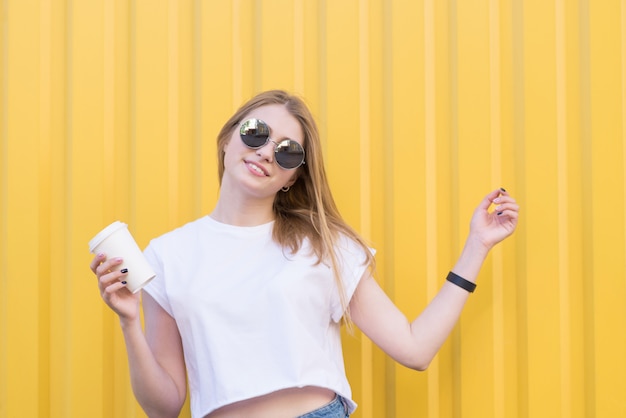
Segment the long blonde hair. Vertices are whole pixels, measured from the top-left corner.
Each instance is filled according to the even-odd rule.
[[[326,176],[318,128],[312,115],[303,100],[282,90],[273,90],[260,93],[241,106],[225,124],[218,135],[217,141],[218,163],[218,173],[220,184],[224,173],[224,150],[234,131],[251,111],[263,106],[278,104],[284,105],[288,112],[299,121],[304,134],[305,163],[297,169],[297,179],[287,193],[277,192],[273,205],[275,220],[273,231],[273,238],[278,244],[295,252],[299,250],[304,239],[307,237],[319,262],[328,262],[332,269],[339,292],[344,315],[344,322],[351,328],[349,304],[339,272],[339,262],[334,250],[339,236],[343,235],[352,240],[362,248],[366,258],[362,261],[372,270],[374,266],[374,258],[362,237],[343,220],[335,204]]]

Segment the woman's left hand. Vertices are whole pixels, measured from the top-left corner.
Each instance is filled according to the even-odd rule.
[[[493,191],[486,196],[475,210],[470,223],[470,234],[489,249],[512,234],[517,227],[519,211],[519,206],[511,195],[503,189],[498,189]],[[489,210],[492,205],[495,205],[492,211]]]

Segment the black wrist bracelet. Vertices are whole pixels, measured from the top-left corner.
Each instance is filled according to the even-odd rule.
[[[475,289],[477,285],[476,284],[471,282],[452,272],[449,272],[446,279],[450,282],[458,286],[471,293],[474,292]]]

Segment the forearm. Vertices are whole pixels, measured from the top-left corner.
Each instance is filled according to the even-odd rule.
[[[144,335],[139,320],[128,323],[122,322],[122,329],[126,345],[131,382],[135,397],[150,418],[165,417],[177,417],[184,402],[185,395],[177,385],[172,377],[157,361]]]
[[[425,369],[437,353],[454,328],[470,295],[468,291],[456,285],[446,281],[438,293],[419,316],[411,324],[411,333],[418,342],[416,346],[419,347],[419,356],[418,369]],[[490,249],[479,242],[470,237],[452,271],[470,282],[474,283]]]

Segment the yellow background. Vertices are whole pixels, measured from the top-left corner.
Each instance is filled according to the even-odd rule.
[[[230,0],[0,0],[0,417],[143,417],[131,394],[124,348],[116,317],[103,305],[89,267],[88,240],[113,220],[125,221],[143,248],[149,239],[209,212],[217,196],[215,137],[224,120],[253,93],[270,88],[283,88],[304,95],[321,126],[330,181],[342,213],[378,250],[378,280],[403,311],[413,319],[436,292],[460,251],[472,210],[487,191],[503,185],[522,204],[520,225],[516,235],[492,252],[459,324],[427,372],[418,373],[394,364],[360,334],[344,338],[347,367],[359,408],[353,417],[626,417],[626,316],[625,233],[626,1],[556,0],[402,0]]]

